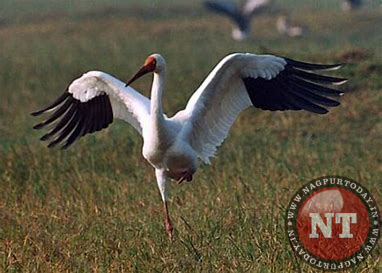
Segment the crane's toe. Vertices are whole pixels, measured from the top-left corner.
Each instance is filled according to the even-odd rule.
[[[192,181],[193,177],[193,172],[191,171],[185,171],[187,172],[183,172],[178,180],[177,179],[178,184],[180,184],[185,181],[189,182]]]

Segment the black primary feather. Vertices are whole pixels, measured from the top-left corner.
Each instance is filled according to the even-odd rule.
[[[69,93],[67,92],[66,92],[60,96],[57,100],[50,105],[43,109],[35,112],[31,113],[31,115],[36,116],[40,115],[45,112],[54,108],[60,104],[68,97],[69,97]]]
[[[324,114],[329,111],[324,107],[335,107],[341,104],[337,101],[326,97],[327,96],[339,96],[344,94],[340,91],[327,86],[340,85],[346,81],[346,79],[317,74],[311,71],[329,70],[339,68],[342,64],[335,64],[331,65],[321,64],[307,63],[286,58],[284,58],[287,63],[284,69],[275,77],[269,80],[261,78],[252,78],[250,77],[242,78],[250,98],[253,106],[261,109],[274,111],[279,110],[304,110],[320,114]]]
[[[87,134],[107,128],[109,124],[113,122],[113,113],[110,100],[107,94],[103,93],[86,102],[82,102],[74,98],[72,94],[68,92],[64,92],[55,102],[41,110],[32,113],[33,116],[49,113],[52,109],[57,108],[46,120],[34,126],[33,129],[41,129],[51,124],[52,129],[40,138],[43,142],[54,138],[48,145],[48,147],[54,147],[61,144],[64,149],[68,147],[81,137]]]

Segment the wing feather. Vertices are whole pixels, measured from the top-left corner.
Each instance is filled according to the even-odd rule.
[[[70,97],[66,99],[62,106],[58,109],[46,120],[40,123],[35,125],[33,128],[35,129],[39,129],[45,127],[45,126],[50,124],[56,120],[64,114],[72,104],[73,102],[70,98]]]
[[[84,128],[84,124],[86,116],[86,112],[84,112],[84,107],[80,107],[78,110],[79,114],[79,119],[77,125],[70,135],[67,140],[63,146],[64,149],[68,148],[69,146],[73,143],[81,136],[81,132]]]
[[[80,78],[75,80],[61,96],[53,103],[41,110],[32,113],[35,117],[46,113],[50,114],[46,120],[34,126],[35,129],[41,129],[50,126],[51,130],[40,138],[44,141],[51,140],[48,147],[53,147],[61,143],[63,148],[67,148],[77,140],[84,135],[105,129],[112,123],[114,118],[122,119],[129,123],[141,134],[144,125],[149,113],[150,100],[139,93],[130,87],[126,87],[123,82],[105,73],[96,71],[92,71],[85,74]]]
[[[73,106],[74,112],[70,120],[58,134],[56,139],[49,143],[48,148],[53,147],[60,143],[62,141],[70,134],[77,124],[79,119],[79,114],[78,108],[74,107]]]
[[[56,107],[69,97],[70,95],[69,93],[65,92],[55,101],[53,103],[46,107],[41,110],[31,113],[31,115],[36,116],[40,115],[45,112],[49,111],[55,108]]]
[[[192,130],[188,129],[191,145],[204,162],[209,163],[211,158],[227,136],[230,129],[240,112],[251,106],[265,110],[277,111],[290,110],[304,110],[323,115],[329,111],[324,107],[335,107],[340,103],[325,96],[337,96],[343,93],[328,86],[343,84],[346,79],[316,74],[311,71],[317,71],[338,69],[340,64],[327,65],[301,62],[286,58],[269,55],[261,55],[238,53],[227,56],[216,66],[201,85],[191,97],[185,109],[172,118],[190,126]]]

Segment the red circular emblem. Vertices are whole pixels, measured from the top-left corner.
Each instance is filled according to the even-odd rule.
[[[355,181],[344,177],[330,176],[312,180],[301,188],[293,197],[287,209],[286,218],[286,232],[292,248],[299,258],[314,267],[325,270],[337,271],[350,268],[363,261],[374,248],[379,238],[380,228],[380,215],[376,202],[369,192],[362,185]]]

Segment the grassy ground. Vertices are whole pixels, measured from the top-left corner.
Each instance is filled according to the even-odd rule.
[[[254,22],[253,40],[242,43],[233,42],[228,31],[230,24],[222,18],[209,15],[196,5],[179,2],[162,6],[121,1],[86,1],[18,1],[3,0],[0,17],[0,271],[11,272],[316,272],[293,255],[284,233],[284,212],[290,198],[300,185],[318,176],[333,174],[348,176],[366,185],[381,205],[382,195],[382,110],[382,51],[380,47],[382,22],[380,10],[370,8],[351,14],[342,14],[336,4],[325,1],[317,8],[317,2],[289,0],[282,3],[303,3],[302,12],[294,11],[296,21],[310,28],[309,36],[299,39],[284,38],[274,32],[274,14],[264,15]],[[104,70],[124,80],[133,74],[150,52],[161,52],[169,64],[168,83],[164,101],[167,113],[171,114],[180,109],[211,68],[226,54],[238,51],[279,54],[310,61],[352,63],[336,74],[351,78],[345,89],[350,92],[341,100],[342,105],[323,117],[301,112],[274,113],[249,110],[241,115],[212,165],[202,167],[192,183],[172,187],[171,209],[176,230],[175,240],[169,243],[163,231],[161,204],[153,172],[141,155],[141,140],[131,127],[117,121],[106,131],[84,138],[68,151],[50,150],[37,140],[41,134],[30,129],[36,121],[27,114],[56,98],[71,80],[88,70]],[[350,272],[376,272],[382,268],[380,244],[368,260]],[[148,96],[150,81],[148,76],[134,86]]]

